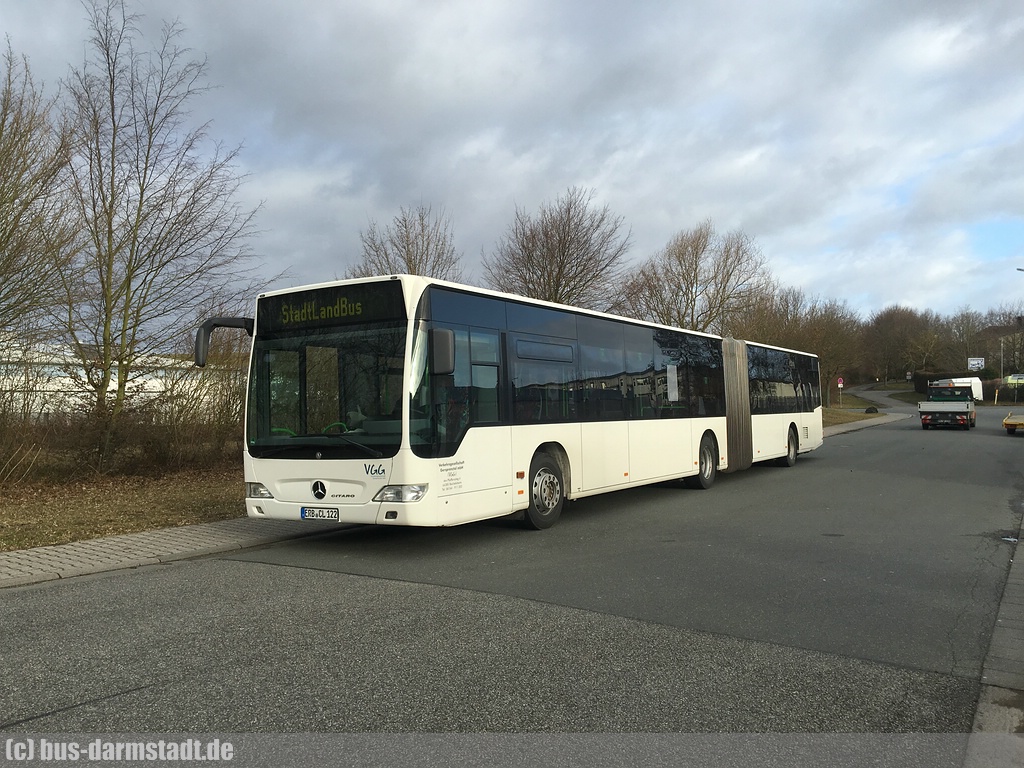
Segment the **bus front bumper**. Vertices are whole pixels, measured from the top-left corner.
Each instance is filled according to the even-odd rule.
[[[252,518],[326,522],[334,522],[342,524],[373,525],[438,526],[436,516],[428,506],[412,502],[372,502],[360,505],[334,505],[326,503],[304,504],[285,502],[274,499],[262,499],[246,498],[246,514]]]

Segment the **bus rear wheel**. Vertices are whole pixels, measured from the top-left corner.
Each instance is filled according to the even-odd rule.
[[[548,453],[538,452],[532,459],[530,472],[529,505],[526,511],[525,520],[527,527],[538,530],[549,528],[559,519],[565,498],[562,474],[558,464]]]
[[[711,435],[705,434],[701,439],[698,454],[698,471],[696,475],[685,478],[684,483],[689,488],[705,490],[710,488],[714,483],[717,473],[717,466],[715,442]]]
[[[786,452],[785,456],[781,457],[776,460],[778,465],[784,467],[791,467],[795,465],[797,460],[798,446],[798,437],[795,429],[790,427],[788,431]]]

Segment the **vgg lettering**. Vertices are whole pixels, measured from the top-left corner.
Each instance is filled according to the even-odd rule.
[[[378,465],[364,464],[364,468],[366,475],[373,477],[383,477],[386,473],[385,469],[383,465]]]

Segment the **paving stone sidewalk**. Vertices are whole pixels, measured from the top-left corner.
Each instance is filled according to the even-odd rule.
[[[177,527],[8,552],[0,552],[0,588],[20,586],[46,581],[166,562],[232,551],[315,534],[340,526],[336,524],[296,521],[258,520],[242,517],[236,519]]]

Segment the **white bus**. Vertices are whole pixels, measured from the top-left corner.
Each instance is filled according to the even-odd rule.
[[[518,516],[529,528],[544,529],[557,522],[565,501],[651,483],[681,479],[695,488],[710,488],[719,471],[735,471],[769,459],[791,467],[799,454],[821,446],[823,434],[818,362],[815,355],[679,329],[416,276],[400,275],[328,283],[260,294],[254,318],[211,318],[196,334],[196,365],[203,366],[214,327],[245,328],[253,337],[246,412],[244,463],[247,515],[259,518],[327,520],[359,524],[447,526],[506,516]]]

